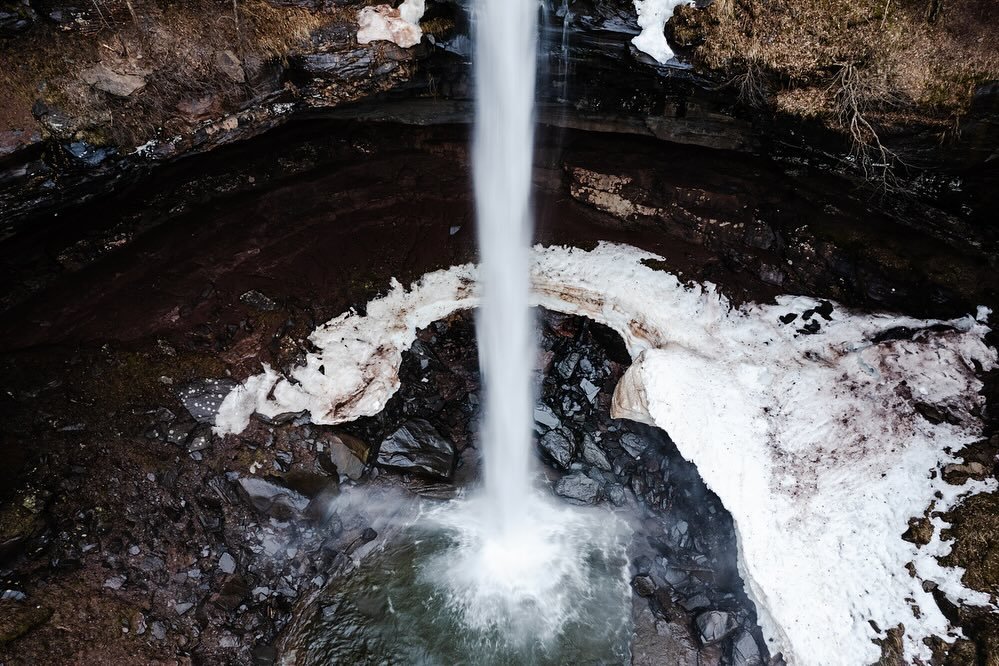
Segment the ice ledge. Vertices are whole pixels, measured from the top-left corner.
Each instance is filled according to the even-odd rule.
[[[983,342],[987,312],[943,323],[822,307],[814,299],[785,296],[774,305],[748,304],[735,309],[709,285],[681,284],[674,276],[648,268],[644,262],[661,258],[628,246],[602,244],[592,251],[558,247],[534,248],[534,303],[561,312],[587,316],[618,331],[634,360],[614,394],[614,415],[662,426],[733,515],[738,538],[740,570],[772,650],[783,652],[789,664],[864,664],[876,662],[880,652],[873,640],[885,636],[871,628],[905,625],[903,644],[909,659],[929,657],[923,638],[935,635],[951,641],[957,635],[921,583],[933,580],[954,602],[987,605],[987,596],[961,586],[961,569],[943,569],[935,559],[950,549],[938,534],[921,549],[901,539],[910,517],[920,515],[933,502],[935,511],[945,511],[969,494],[994,490],[995,483],[945,484],[939,468],[956,459],[950,454],[981,435],[979,383],[973,366],[996,367],[996,353]],[[242,431],[255,411],[268,416],[307,410],[315,423],[335,424],[378,413],[398,387],[401,358],[419,329],[457,310],[476,307],[475,267],[466,264],[426,275],[408,290],[394,280],[389,294],[368,304],[366,316],[348,312],[318,328],[310,338],[319,350],[286,378],[268,368],[227,395],[216,423],[217,433]],[[942,323],[953,329],[874,343],[879,333],[896,328],[924,329]],[[958,425],[929,423],[915,411],[920,402],[946,411]],[[805,319],[820,327],[814,335],[799,332]],[[779,318],[790,313],[798,317],[786,325]]]

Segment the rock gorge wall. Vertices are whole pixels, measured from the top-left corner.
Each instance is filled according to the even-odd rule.
[[[821,12],[810,4],[707,2],[681,9],[666,30],[685,65],[663,67],[630,45],[639,30],[633,5],[629,0],[550,0],[543,9],[543,69],[539,87],[542,121],[560,126],[644,135],[667,141],[754,154],[847,175],[853,185],[892,190],[874,202],[892,214],[979,247],[981,239],[964,227],[985,225],[994,201],[995,166],[990,162],[999,134],[993,36],[980,28],[993,18],[991,8],[945,7],[922,19],[913,2],[902,3],[898,16],[880,16],[865,4],[838,20],[839,2]],[[160,164],[256,135],[303,113],[418,123],[467,122],[470,118],[468,1],[430,0],[422,20],[423,41],[409,49],[384,41],[357,43],[358,13],[370,0],[205,0],[181,4],[148,0],[20,0],[0,4],[0,47],[5,64],[0,79],[7,92],[0,111],[0,204],[5,236],[15,232],[19,221],[135,179]],[[966,63],[945,68],[960,79],[948,93],[949,106],[914,94],[894,116],[868,99],[861,120],[879,133],[858,143],[836,107],[792,108],[788,100],[833,80],[844,56],[861,71],[871,57],[838,32],[857,27],[891,34],[910,23],[920,28],[920,40],[947,33],[938,41]],[[925,50],[913,63],[941,61],[939,51]],[[870,160],[880,146],[892,172]],[[763,47],[778,38],[784,49]],[[768,33],[756,25],[773,22]]]

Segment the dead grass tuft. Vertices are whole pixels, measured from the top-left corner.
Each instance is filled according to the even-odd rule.
[[[264,0],[195,0],[179,3],[162,0],[96,0],[80,27],[69,32],[44,23],[1,47],[17,51],[4,59],[14,64],[0,69],[0,85],[8,92],[0,108],[0,130],[21,129],[33,122],[27,110],[40,98],[67,119],[60,138],[83,138],[96,143],[111,143],[128,150],[158,134],[167,134],[194,121],[189,108],[200,106],[217,111],[235,111],[258,95],[251,84],[253,74],[266,63],[285,58],[306,43],[318,28],[337,19],[342,10],[316,12],[296,7],[276,7]],[[80,79],[80,71],[101,63],[117,73],[140,73],[146,77],[146,86],[124,99],[93,88]],[[245,78],[226,65],[226,53],[233,55]]]
[[[877,129],[898,122],[917,122],[950,126],[967,107],[976,84],[999,78],[999,37],[994,28],[999,22],[999,5],[992,0],[968,0],[958,3],[943,3],[938,0],[718,0],[706,10],[685,9],[677,12],[676,29],[688,43],[699,43],[694,55],[698,66],[727,73],[743,99],[756,107],[763,103],[785,113],[822,120],[847,134],[870,158],[869,165],[888,161]]]

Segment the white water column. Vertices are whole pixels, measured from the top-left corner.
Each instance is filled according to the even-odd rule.
[[[533,226],[529,207],[534,133],[534,103],[538,5],[536,0],[478,0],[475,9],[476,122],[474,136],[473,159],[483,299],[477,322],[480,362],[484,383],[484,419],[482,427],[487,503],[498,533],[510,535],[523,518],[530,486],[530,471],[534,393],[532,374],[536,355],[533,324],[529,308],[530,272],[529,248]]]

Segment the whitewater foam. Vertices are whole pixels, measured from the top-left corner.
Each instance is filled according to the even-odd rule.
[[[623,519],[607,510],[569,507],[533,492],[525,500],[526,513],[518,523],[516,531],[497,538],[487,495],[474,497],[434,508],[420,519],[453,536],[453,547],[443,552],[426,565],[422,575],[437,588],[448,591],[448,604],[461,615],[466,626],[480,632],[494,632],[497,637],[516,646],[535,641],[543,645],[554,640],[566,625],[579,620],[584,611],[592,616],[594,609],[585,608],[598,587],[616,590],[617,604],[603,602],[606,619],[624,626],[629,622],[628,601],[630,594],[627,551],[630,529]]]

